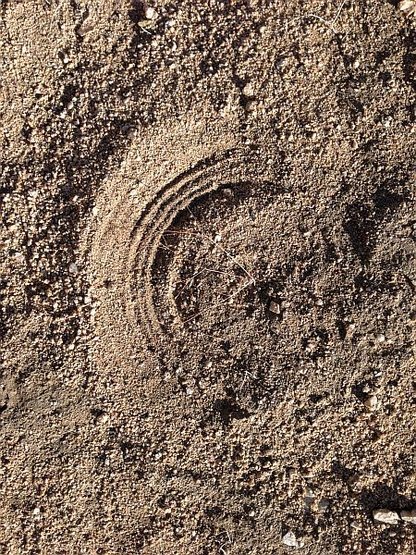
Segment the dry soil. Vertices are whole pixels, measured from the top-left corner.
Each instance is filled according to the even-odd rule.
[[[0,5],[0,247],[0,553],[6,555],[280,555],[297,552],[307,555],[411,555],[416,553],[416,526],[407,520],[386,525],[373,519],[373,510],[388,509],[397,513],[416,508],[416,388],[414,339],[416,270],[414,193],[416,149],[416,30],[410,1],[405,14],[396,1],[262,0],[160,0],[148,5],[126,0],[1,0]]]

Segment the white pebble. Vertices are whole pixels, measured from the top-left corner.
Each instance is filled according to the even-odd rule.
[[[375,521],[381,522],[387,524],[396,524],[400,521],[399,516],[397,512],[389,510],[390,509],[377,509],[373,511],[373,517]]]
[[[303,546],[303,542],[299,541],[296,537],[294,533],[292,531],[288,531],[282,538],[282,543],[287,546],[297,548],[299,548]]]
[[[253,97],[255,93],[255,91],[253,85],[250,83],[245,84],[245,85],[242,90],[242,94],[245,96],[249,97]]]
[[[156,18],[157,14],[154,8],[150,7],[147,7],[145,10],[144,15],[146,19],[151,20]]]
[[[364,402],[365,405],[369,411],[374,411],[378,409],[379,407],[379,403],[378,399],[376,395],[370,395]]]
[[[399,9],[404,12],[405,15],[409,17],[414,16],[416,15],[416,4],[415,0],[401,0],[399,3]]]

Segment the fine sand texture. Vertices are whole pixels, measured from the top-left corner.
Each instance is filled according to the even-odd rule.
[[[416,555],[416,372],[415,367],[416,213],[414,204],[416,167],[416,2],[379,0],[156,0],[152,3],[127,0],[0,0],[0,555]]]

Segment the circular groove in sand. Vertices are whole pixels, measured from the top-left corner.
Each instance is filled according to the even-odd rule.
[[[202,161],[164,186],[143,209],[130,235],[130,243],[128,265],[127,295],[131,298],[133,308],[128,315],[132,324],[140,326],[150,343],[155,344],[159,343],[164,333],[158,318],[153,296],[152,271],[163,233],[168,229],[177,215],[197,199],[217,189],[225,183],[232,186],[250,178],[255,183],[261,181],[265,178],[263,167],[259,178],[261,163],[258,153],[250,149],[235,149]]]

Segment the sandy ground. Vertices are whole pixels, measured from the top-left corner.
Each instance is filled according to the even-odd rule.
[[[415,262],[416,35],[413,2],[375,1],[161,0],[148,5],[124,0],[4,0],[0,2],[0,193],[1,219],[0,238],[0,555],[159,555],[168,554],[221,555],[339,554],[410,555],[416,553],[416,448],[414,341],[416,269]]]

